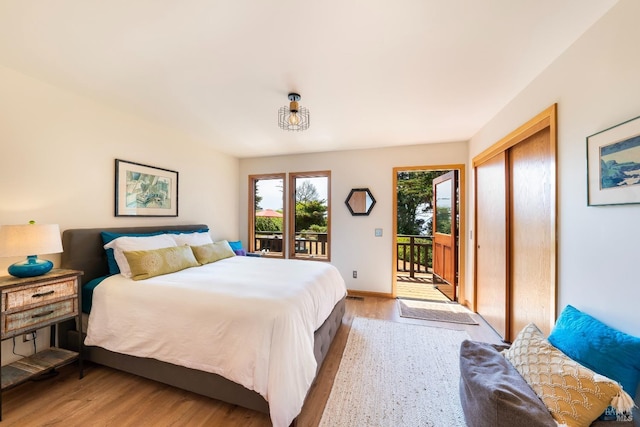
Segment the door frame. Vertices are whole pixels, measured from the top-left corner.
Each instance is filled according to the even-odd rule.
[[[557,269],[557,187],[557,103],[555,103],[544,110],[495,143],[472,159],[472,171],[474,176],[473,189],[474,202],[473,229],[477,230],[477,181],[475,177],[477,166],[492,158],[499,153],[506,152],[508,162],[508,150],[519,143],[524,141],[539,132],[547,128],[549,129],[550,147],[550,179],[552,183],[550,189],[551,217],[549,222],[552,244],[550,248],[550,282],[554,288],[551,297],[551,312],[549,320],[550,326],[554,324],[557,312],[557,294],[558,290]],[[472,252],[473,261],[472,304],[471,309],[477,313],[477,248],[474,243]],[[506,313],[507,325],[506,337],[514,334],[509,329],[511,298],[507,289],[507,302],[509,306]]]
[[[397,295],[397,279],[396,275],[397,265],[397,193],[397,187],[398,183],[397,176],[399,171],[420,171],[443,170],[457,170],[458,174],[459,226],[458,230],[459,234],[458,259],[458,285],[457,294],[459,303],[468,306],[469,304],[468,300],[461,301],[461,297],[465,297],[466,259],[466,184],[465,164],[444,164],[440,165],[418,166],[394,167],[392,173],[392,236],[392,296],[394,299]]]

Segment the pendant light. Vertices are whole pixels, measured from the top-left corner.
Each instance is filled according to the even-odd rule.
[[[299,94],[295,93],[289,93],[288,98],[290,102],[288,106],[280,107],[278,114],[278,124],[281,129],[291,131],[303,131],[308,129],[310,122],[308,109],[300,106],[299,102],[301,98]]]

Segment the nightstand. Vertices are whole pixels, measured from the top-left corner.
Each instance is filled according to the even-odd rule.
[[[75,352],[55,347],[56,325],[62,321],[75,318],[81,325],[81,304],[80,277],[83,273],[75,270],[55,269],[45,275],[28,278],[17,278],[10,276],[0,277],[1,304],[0,309],[0,340],[15,339],[45,327],[51,327],[51,346],[0,368],[2,391],[11,388],[27,381],[41,374],[77,360],[79,367],[79,378],[83,378],[82,353],[82,339],[78,339],[80,352]],[[2,394],[0,390],[0,421],[2,418]],[[0,348],[0,362],[3,353]]]

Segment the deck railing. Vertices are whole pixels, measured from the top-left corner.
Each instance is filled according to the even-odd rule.
[[[397,235],[397,239],[396,246],[398,263],[397,268],[397,272],[409,273],[410,277],[414,278],[416,273],[428,273],[430,268],[432,271],[432,245],[433,241],[431,236],[408,235]]]
[[[256,231],[255,236],[254,246],[256,251],[260,251],[277,252],[275,253],[283,252],[283,246],[282,231]]]
[[[407,235],[398,235],[396,245],[398,263],[397,272],[408,273],[412,278],[417,273],[429,273],[432,269],[432,236]],[[294,252],[301,254],[306,254],[320,256],[326,256],[327,252],[327,233],[304,232],[296,235]],[[283,252],[283,245],[282,232],[278,231],[265,231],[256,233],[254,246],[257,251],[265,251],[279,253]]]
[[[317,256],[327,256],[327,233],[309,232],[303,233],[297,233],[295,239],[295,253],[302,254],[307,254]],[[283,245],[282,232],[278,231],[271,232],[267,231],[258,232],[258,230],[255,235],[255,240],[254,244],[257,251],[279,252],[283,252]]]

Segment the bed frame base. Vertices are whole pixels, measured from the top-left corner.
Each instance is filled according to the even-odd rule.
[[[83,356],[85,360],[140,376],[228,403],[237,405],[264,413],[269,413],[268,403],[261,395],[219,375],[180,366],[150,358],[142,358],[113,352],[100,347],[86,345],[83,349]],[[330,316],[315,333],[314,353],[318,364],[317,371],[319,371],[333,339],[341,324],[345,311],[345,299],[342,299],[334,308]],[[69,347],[78,342],[78,330],[67,330],[67,341]]]
[[[228,380],[218,375],[175,365],[150,358],[141,358],[109,351],[100,347],[90,346],[85,346],[83,350],[85,360],[90,360],[95,363],[113,368],[209,397],[229,403],[237,404],[250,409],[269,414],[269,408],[265,399],[256,392]],[[77,339],[78,331],[69,331],[69,339]]]

